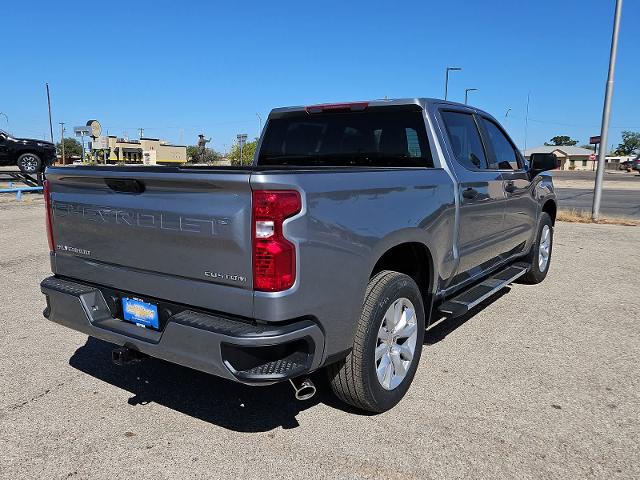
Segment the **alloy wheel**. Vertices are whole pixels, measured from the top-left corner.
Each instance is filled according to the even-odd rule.
[[[393,302],[384,315],[378,334],[377,345],[375,351],[375,364],[377,377],[380,384],[385,390],[393,390],[401,384],[412,364],[416,348],[417,332],[417,321],[415,307],[409,299],[402,297]]]
[[[35,156],[31,155],[26,155],[22,157],[21,161],[21,165],[22,167],[25,172],[32,173],[36,172],[38,165],[38,160]]]
[[[539,245],[538,267],[540,272],[544,272],[548,266],[551,244],[551,231],[549,225],[544,225],[541,234]]]

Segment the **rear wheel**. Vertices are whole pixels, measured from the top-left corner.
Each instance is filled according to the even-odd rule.
[[[374,412],[383,412],[393,407],[403,398],[413,379],[421,355],[425,326],[425,316],[421,292],[411,277],[397,272],[383,271],[374,276],[369,282],[361,315],[357,326],[353,349],[345,359],[329,367],[328,374],[332,389],[341,400],[358,408]]]
[[[532,284],[536,284],[541,282],[545,279],[549,269],[553,244],[553,224],[550,216],[546,212],[542,212],[535,241],[527,260],[530,265],[529,271],[522,278],[522,283]]]
[[[42,164],[41,160],[37,155],[30,153],[25,153],[20,155],[16,162],[21,172],[29,174],[33,174],[37,173],[41,171]]]

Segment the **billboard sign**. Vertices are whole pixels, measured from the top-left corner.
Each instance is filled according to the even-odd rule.
[[[79,127],[74,127],[74,132],[76,136],[87,136],[90,134],[91,130],[89,127],[85,126],[81,126]]]
[[[99,136],[92,141],[91,148],[94,150],[98,150],[105,149],[109,148],[108,143],[108,137],[104,136]]]

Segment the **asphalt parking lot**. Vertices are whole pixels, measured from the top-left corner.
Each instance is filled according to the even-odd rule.
[[[393,410],[373,417],[348,410],[335,401],[317,376],[320,393],[308,402],[296,402],[288,384],[262,388],[245,387],[158,360],[149,360],[133,367],[116,367],[110,363],[110,346],[44,320],[41,313],[45,303],[37,285],[49,272],[42,200],[34,197],[24,202],[0,202],[0,268],[2,272],[0,324],[0,478],[398,478],[640,478],[640,303],[638,296],[640,228],[558,223],[550,275],[540,286],[515,285],[462,319],[442,323],[429,331],[421,365],[407,397]]]

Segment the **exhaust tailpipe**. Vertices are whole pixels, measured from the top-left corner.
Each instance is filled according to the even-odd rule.
[[[297,386],[293,379],[289,379],[289,383],[290,382],[295,392],[295,398],[300,401],[307,400],[313,397],[316,392],[316,388],[314,384],[311,379],[307,377],[308,378],[304,378]]]

